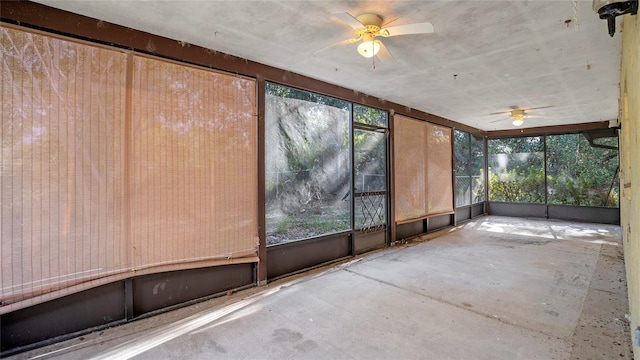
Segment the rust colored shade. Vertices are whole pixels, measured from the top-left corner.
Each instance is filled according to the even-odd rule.
[[[453,211],[452,165],[451,140],[451,129],[403,116],[395,115],[394,120],[395,137],[394,146],[395,178],[395,221],[399,223],[420,219],[431,215],[445,213]]]
[[[0,254],[2,262],[0,269],[0,298],[5,306],[11,303],[126,271],[129,267],[123,219],[124,201],[124,159],[126,55],[121,52],[85,45],[9,28],[3,26],[0,30],[2,51],[2,163],[1,182],[2,210]]]
[[[448,213],[453,211],[452,149],[451,145],[452,129],[447,127],[427,123],[427,159],[428,177],[427,196],[428,202],[427,207],[429,215]]]
[[[257,128],[255,82],[249,79],[137,55],[133,53],[53,36],[12,26],[1,26],[0,30],[2,51],[1,170],[0,314],[138,274],[239,262],[257,262]]]
[[[396,115],[394,119],[395,137],[394,148],[395,172],[395,220],[400,221],[424,217],[427,213],[427,156],[426,152],[427,132],[427,123],[407,117]]]
[[[255,111],[255,83],[250,80],[135,55],[133,62],[133,83],[131,151],[131,236],[133,244],[133,263],[137,269],[169,264],[257,255],[257,172],[256,163],[257,131]]]

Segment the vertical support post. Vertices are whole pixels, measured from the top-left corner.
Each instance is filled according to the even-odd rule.
[[[387,157],[388,190],[387,193],[388,198],[387,200],[388,208],[387,215],[388,213],[389,239],[389,244],[394,243],[396,239],[397,228],[395,220],[395,175],[394,148],[394,110],[389,111],[388,126]]]
[[[135,316],[133,309],[134,300],[133,297],[132,278],[128,278],[124,280],[124,285],[125,289],[124,293],[125,299],[124,298],[125,308],[125,317],[126,321],[132,320]]]
[[[454,126],[451,130],[450,145],[451,143],[451,152],[452,186],[452,198],[453,204],[452,204],[454,212],[451,221],[453,226],[457,226],[457,216],[456,212],[457,202],[457,192],[456,190],[457,174],[455,156],[455,132],[456,130]]]
[[[483,138],[484,155],[483,153],[484,159],[484,199],[485,197],[484,206],[484,214],[486,215],[490,212],[488,211],[489,195],[489,174],[488,167],[488,139],[485,135]]]
[[[355,179],[356,171],[355,166],[354,131],[354,127],[353,120],[354,122],[353,109],[353,103],[349,103],[349,133],[350,155],[351,169],[350,184],[351,188],[350,209],[351,236],[350,247],[351,245],[350,253],[351,257],[356,255],[355,246],[355,191],[356,193],[355,184]]]
[[[543,157],[544,165],[543,163],[544,171],[544,193],[545,213],[545,218],[549,219],[548,197],[547,171],[547,136],[543,134],[542,138],[543,142]]]
[[[471,163],[473,159],[472,142],[472,134],[469,132],[467,136],[468,140],[468,157],[469,163],[467,167],[467,173],[469,180],[469,202],[470,206],[469,219],[473,218],[472,217],[473,199],[473,173],[471,170]],[[455,162],[454,165],[455,167]]]
[[[258,129],[257,150],[258,188],[258,233],[259,239],[258,254],[259,260],[257,267],[256,281],[258,286],[265,286],[267,283],[267,262],[266,239],[266,218],[265,177],[265,151],[266,147],[265,138],[265,102],[266,86],[263,76],[258,76],[256,82],[257,90],[257,125]]]

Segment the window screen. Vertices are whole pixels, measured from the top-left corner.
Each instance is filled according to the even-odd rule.
[[[348,102],[275,84],[267,83],[266,88],[265,111],[266,132],[265,147],[266,226],[267,244],[272,245],[311,238],[326,234],[349,230],[351,226],[350,192],[351,182],[350,137],[350,106]]]
[[[488,168],[490,177],[489,190],[489,201],[524,203],[545,203],[544,152],[544,141],[542,136],[532,137],[493,139],[488,142],[489,163]]]
[[[547,192],[549,204],[554,204],[584,206],[597,206],[618,207],[619,202],[618,149],[617,151],[618,142],[616,137],[598,139],[596,144],[604,147],[592,147],[583,134],[548,135],[546,139]]]

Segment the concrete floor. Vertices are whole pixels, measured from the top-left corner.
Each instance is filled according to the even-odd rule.
[[[628,307],[620,229],[614,226],[496,217],[490,216],[469,222],[457,228],[415,239],[407,244],[364,255],[351,261],[270,283],[267,287],[251,289],[18,355],[13,358],[117,359],[263,359],[365,359],[384,358],[403,359],[632,359],[627,317]]]

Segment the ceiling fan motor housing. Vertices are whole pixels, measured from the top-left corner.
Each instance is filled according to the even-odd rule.
[[[359,22],[363,24],[368,32],[375,34],[381,29],[383,20],[381,16],[376,14],[362,14],[356,18]]]

